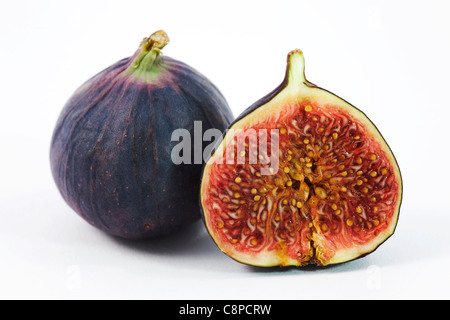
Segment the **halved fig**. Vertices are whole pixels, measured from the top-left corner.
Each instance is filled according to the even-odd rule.
[[[326,265],[341,263],[369,254],[393,234],[397,224],[402,195],[402,181],[399,167],[391,150],[375,126],[365,114],[341,98],[307,81],[304,75],[304,58],[301,50],[293,50],[288,56],[286,77],[279,87],[247,109],[226,131],[220,144],[204,168],[201,186],[201,204],[207,229],[215,242],[222,251],[239,262],[256,266],[301,266],[309,264]]]

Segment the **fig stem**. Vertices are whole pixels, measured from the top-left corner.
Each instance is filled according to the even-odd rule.
[[[166,46],[169,42],[169,38],[167,34],[164,30],[159,30],[154,33],[149,37],[145,39],[144,40],[141,45],[145,51],[149,52],[150,50],[154,49],[158,51],[159,51]]]
[[[287,77],[288,81],[288,85],[297,86],[303,85],[308,83],[305,77],[305,62],[303,53],[300,49],[295,49],[288,54]]]
[[[159,56],[162,52],[161,51],[169,42],[169,38],[166,32],[162,30],[158,30],[149,37],[144,39],[141,43],[137,55],[134,59],[130,67],[131,71],[135,71],[139,69],[141,72],[146,71],[150,71],[155,62]]]

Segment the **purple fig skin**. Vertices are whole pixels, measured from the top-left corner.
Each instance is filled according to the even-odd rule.
[[[201,217],[198,199],[201,171],[204,164],[184,164],[176,165],[172,162],[171,153],[178,141],[171,141],[172,131],[181,128],[187,129],[194,137],[194,121],[202,121],[202,129],[216,128],[222,131],[233,121],[233,115],[223,95],[207,78],[186,64],[166,56],[158,56],[157,73],[149,83],[128,71],[140,50],[134,56],[119,61],[90,79],[77,90],[64,107],[56,125],[51,144],[50,158],[52,173],[57,186],[68,205],[90,224],[109,234],[130,239],[144,239],[171,233]]]

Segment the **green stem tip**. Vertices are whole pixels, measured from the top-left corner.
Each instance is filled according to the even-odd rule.
[[[144,39],[141,43],[139,48],[138,53],[130,67],[131,70],[141,69],[141,71],[150,70],[154,63],[161,53],[161,49],[163,49],[169,42],[169,38],[166,32],[162,30],[158,30],[149,37]]]
[[[162,30],[159,30],[154,33],[149,37],[144,39],[142,43],[141,44],[141,49],[148,52],[152,50],[152,49],[159,50],[160,50],[166,46],[169,42],[170,41],[168,36],[166,32]]]
[[[303,53],[300,49],[295,49],[288,54],[288,76],[289,82],[294,83],[298,85],[300,85],[306,82],[305,73],[305,62],[304,58]]]

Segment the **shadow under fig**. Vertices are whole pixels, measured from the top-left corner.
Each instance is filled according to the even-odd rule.
[[[321,266],[314,264],[307,265],[303,266],[291,266],[281,267],[277,266],[273,267],[263,267],[247,266],[250,272],[265,274],[271,274],[275,275],[281,273],[291,273],[289,272],[297,273],[301,272],[308,273],[320,272],[325,273],[337,273],[348,272],[365,269],[373,263],[368,257],[362,257],[357,259],[343,263],[325,266]]]
[[[144,240],[130,240],[117,237],[110,237],[118,244],[131,248],[131,249],[158,255],[169,255],[192,256],[196,257],[210,255],[213,259],[215,254],[221,254],[220,250],[216,246],[206,231],[202,221],[197,221],[186,226],[174,233],[167,235]]]
[[[328,273],[345,272],[364,269],[368,267],[371,263],[368,259],[363,258],[341,264],[325,266],[309,265],[301,267],[292,266],[284,267],[258,267],[243,264],[228,257],[219,249],[208,234],[202,221],[197,221],[172,234],[145,240],[131,240],[110,236],[117,244],[137,251],[154,255],[167,256],[190,257],[194,260],[200,258],[204,261],[204,259],[210,259],[212,263],[219,261],[223,262],[230,261],[229,267],[233,269],[238,267],[245,271],[257,274],[273,275],[290,273],[297,274],[303,272],[307,273],[314,272],[324,272]]]

